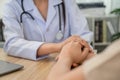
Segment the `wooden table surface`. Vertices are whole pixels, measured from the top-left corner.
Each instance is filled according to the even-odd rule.
[[[55,63],[54,57],[55,59],[56,54],[52,55],[51,55],[46,59],[37,61],[33,61],[20,58],[16,58],[16,57],[9,56],[4,52],[2,48],[0,48],[0,60],[3,60],[18,64],[23,65],[24,67],[22,70],[11,73],[0,77],[0,80],[45,80],[45,79],[49,72],[51,68]]]

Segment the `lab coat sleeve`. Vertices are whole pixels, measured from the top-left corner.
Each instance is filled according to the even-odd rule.
[[[91,42],[93,38],[93,34],[89,29],[87,21],[85,17],[84,18],[84,14],[83,16],[82,13],[80,11],[79,7],[77,5],[75,0],[67,0],[69,4],[68,3],[68,7],[67,5],[69,12],[68,10],[69,14],[69,16],[70,20],[69,18],[70,22],[70,34],[73,35],[78,35],[82,38],[86,40],[86,41],[90,43]]]
[[[10,4],[7,4],[5,8],[4,9],[3,21],[5,26],[4,30],[5,42],[4,48],[5,52],[9,54],[10,55],[19,57],[33,60],[36,60],[45,58],[47,55],[39,57],[40,58],[36,58],[37,49],[45,42],[41,42],[35,41],[25,40],[22,28],[20,25],[20,23],[18,21],[15,11],[18,11],[14,9],[13,8]]]

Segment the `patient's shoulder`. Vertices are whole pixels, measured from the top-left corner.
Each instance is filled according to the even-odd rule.
[[[87,61],[83,64],[83,67],[86,78],[86,80],[88,79],[91,80],[119,80],[120,76],[119,78],[120,70],[120,64],[119,66],[120,62],[120,40],[118,40],[114,42],[101,53],[98,55],[97,55],[91,59]]]
[[[109,53],[112,54],[118,54],[120,51],[120,39],[118,40],[117,40],[114,42],[103,51],[102,53],[109,54]]]

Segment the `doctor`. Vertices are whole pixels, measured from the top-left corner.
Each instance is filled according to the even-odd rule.
[[[60,52],[63,46],[71,41],[75,40],[80,41],[84,41],[84,40],[90,43],[92,39],[92,32],[90,32],[88,27],[87,22],[84,16],[82,15],[77,6],[75,0],[11,0],[6,6],[4,10],[3,21],[5,25],[4,33],[6,42],[5,41],[4,50],[10,55],[29,59],[34,60],[42,59],[46,57],[50,53],[56,52]]]

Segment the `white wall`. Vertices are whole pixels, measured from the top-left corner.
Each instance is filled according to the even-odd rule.
[[[99,2],[103,1],[106,6],[106,11],[105,9],[106,13],[107,14],[111,13],[109,12],[116,8],[120,8],[120,0],[76,0],[77,3],[86,2]]]
[[[113,9],[118,8],[120,8],[120,0],[112,0],[112,4],[113,3],[111,8]]]

